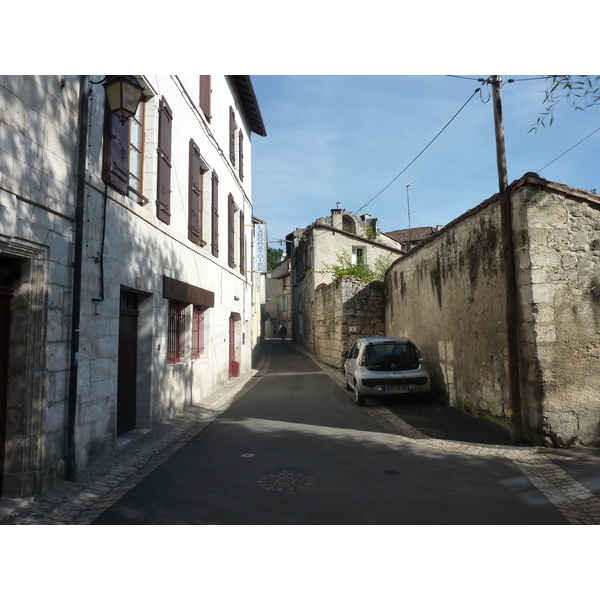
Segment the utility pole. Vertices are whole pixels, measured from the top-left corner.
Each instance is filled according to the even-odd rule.
[[[497,75],[489,78],[492,87],[499,182],[499,190],[505,279],[506,301],[506,322],[508,357],[508,370],[511,424],[511,439],[513,443],[518,444],[522,443],[522,424],[518,346],[517,309],[517,291],[515,261],[512,237],[512,219],[511,202],[508,190],[508,181],[504,137],[504,130],[500,89],[502,83]]]

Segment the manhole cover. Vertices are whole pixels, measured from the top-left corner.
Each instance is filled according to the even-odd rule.
[[[278,491],[294,491],[305,488],[315,483],[314,477],[300,473],[297,473],[290,469],[286,469],[281,471],[263,476],[257,480],[257,484],[264,489]]]

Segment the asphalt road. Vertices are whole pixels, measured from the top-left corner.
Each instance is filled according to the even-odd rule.
[[[276,339],[266,342],[264,349],[270,360],[267,372],[239,399],[189,443],[179,450],[95,520],[94,524],[488,524],[567,524],[566,519],[512,462],[501,458],[473,456],[426,447],[389,433],[331,379],[309,357]],[[414,404],[410,410],[417,414],[420,408]]]

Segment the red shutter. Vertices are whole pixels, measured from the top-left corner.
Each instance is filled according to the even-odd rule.
[[[171,109],[163,96],[160,101],[159,114],[158,153],[158,162],[157,217],[166,224],[170,224],[171,165],[172,167],[171,156],[172,122],[173,118]]]
[[[229,267],[234,268],[235,266],[235,240],[234,242],[235,234],[235,205],[233,197],[230,193],[228,199],[228,261]]]
[[[201,239],[201,196],[202,192],[200,150],[192,138],[190,144],[189,184],[189,208],[188,227],[189,239],[195,243],[200,245]]]
[[[219,181],[216,172],[213,171],[212,180],[212,216],[211,227],[212,241],[211,245],[212,249],[212,254],[217,258],[219,251],[218,244],[218,185]]]
[[[118,117],[107,111],[107,125],[105,133],[104,146],[103,169],[103,181],[121,193],[128,194],[129,170],[129,138],[130,126],[127,120],[123,125]]]
[[[211,75],[200,75],[200,96],[199,101],[200,107],[202,111],[208,120],[212,119],[211,118]]]
[[[240,272],[242,275],[245,274],[245,226],[244,213],[240,211],[240,237],[239,241],[240,245]]]
[[[230,127],[229,146],[229,152],[231,164],[235,166],[236,161],[235,146],[235,133],[237,128],[236,124],[234,111],[232,107],[230,107],[230,116],[229,123]]]

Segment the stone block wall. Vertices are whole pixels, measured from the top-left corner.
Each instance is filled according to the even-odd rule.
[[[511,185],[513,240],[517,273],[519,358],[523,430],[524,437],[534,442],[559,446],[600,443],[600,214],[600,198],[529,175]],[[510,410],[507,369],[505,289],[499,204],[498,197],[494,196],[457,219],[391,267],[386,276],[386,334],[410,336],[420,349],[432,374],[432,389],[454,407],[508,426]]]
[[[341,352],[348,349],[357,338],[384,335],[384,312],[385,306],[383,289],[380,285],[349,277],[343,277],[338,284],[320,285],[315,291],[315,332],[314,341],[315,353],[320,360],[335,367],[342,368],[344,360],[341,356]]]

